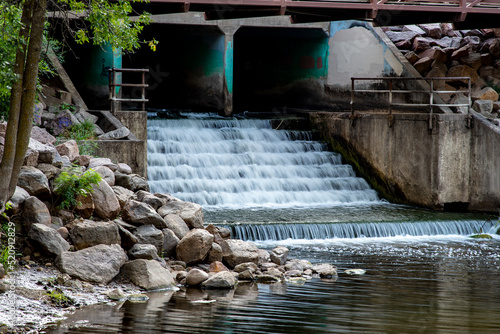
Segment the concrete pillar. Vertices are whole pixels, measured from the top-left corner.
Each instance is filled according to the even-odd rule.
[[[224,58],[223,88],[224,114],[226,116],[231,116],[233,112],[233,74],[234,40],[234,35],[239,27],[231,26],[220,26],[220,28],[224,33],[225,37]]]

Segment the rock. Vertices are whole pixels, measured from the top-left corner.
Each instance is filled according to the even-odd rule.
[[[415,37],[415,39],[413,41],[413,51],[418,54],[419,53],[430,48],[430,44],[431,42],[428,38],[422,37]]]
[[[32,167],[36,166],[38,163],[38,159],[39,155],[38,151],[32,149],[28,147],[23,163],[23,166],[27,166]],[[1,146],[3,150],[3,146]]]
[[[325,278],[330,278],[336,276],[337,276],[337,272],[336,267],[330,264],[324,263],[326,264],[318,264],[313,266],[312,271],[318,273],[320,277]]]
[[[477,90],[473,91],[471,96],[473,100],[489,100],[493,102],[497,101],[499,96],[498,94],[493,88],[489,87],[484,87],[484,88]]]
[[[476,100],[473,104],[472,108],[477,112],[482,114],[485,115],[489,114],[492,112],[493,108],[493,101],[489,100]]]
[[[469,52],[469,47],[468,49],[467,45],[456,50],[452,53],[451,58],[453,60],[458,60],[468,56]]]
[[[222,238],[218,229],[215,225],[211,224],[209,224],[205,229],[214,236],[214,242],[220,244],[224,239]]]
[[[223,271],[229,271],[229,270],[223,263],[219,261],[216,261],[211,263],[209,269],[209,273],[215,273]]]
[[[405,54],[406,59],[412,64],[412,65],[417,62],[420,58],[415,52],[411,51]]]
[[[482,65],[481,54],[477,53],[471,53],[466,56],[461,58],[460,61],[462,63],[469,66],[470,67],[477,71]]]
[[[416,34],[416,36],[422,36],[426,34],[426,32],[421,28],[416,25],[405,25],[402,30],[403,31],[410,31]]]
[[[82,109],[78,110],[80,111],[75,112],[75,116],[78,120],[80,123],[84,123],[86,121],[91,122],[89,123],[95,124],[98,120],[99,119],[97,116],[93,115],[86,111]]]
[[[473,83],[477,80],[478,76],[477,72],[473,69],[470,67],[466,65],[459,65],[457,66],[451,67],[448,71],[446,76],[449,77],[470,77],[471,81],[471,83]],[[465,80],[460,80],[461,83],[462,81],[465,85],[468,82]]]
[[[164,257],[172,256],[175,252],[177,246],[180,240],[171,229],[163,229],[162,231],[164,236],[162,249],[162,253]]]
[[[150,193],[143,190],[139,190],[136,194],[137,198],[139,201],[149,205],[150,206],[155,210],[159,209],[158,208],[166,203],[164,200],[157,197]]]
[[[175,287],[175,282],[173,276],[167,269],[163,268],[158,261],[151,261],[143,259],[138,259],[124,263],[121,270],[122,274],[127,277],[136,285],[144,289],[149,290],[165,289]]]
[[[115,173],[118,168],[119,167],[110,160],[112,159],[106,158],[91,158],[89,163],[88,168],[92,168],[92,169],[98,166],[105,166],[109,168]]]
[[[60,227],[56,229],[56,232],[60,234],[63,239],[66,240],[69,238],[69,232],[67,228],[65,227]]]
[[[127,175],[132,174],[132,170],[130,166],[124,163],[118,163],[118,167],[117,172],[120,173],[125,174]]]
[[[119,301],[124,300],[128,299],[127,298],[121,288],[117,288],[106,292],[106,295],[112,300]]]
[[[419,36],[419,34],[413,31],[408,31],[398,32],[392,31],[388,31],[385,33],[390,40],[394,43],[395,43],[407,40],[411,42],[416,36]]]
[[[116,195],[121,207],[123,208],[129,200],[130,199],[134,197],[134,193],[130,190],[120,186],[115,186],[112,187],[112,188],[115,194]]]
[[[241,281],[252,281],[255,279],[254,272],[253,274],[250,270],[246,270],[241,272],[237,275],[237,279]]]
[[[218,244],[214,242],[212,245],[211,249],[209,250],[208,257],[208,262],[212,263],[215,262],[221,262],[223,259],[223,252],[222,247]]]
[[[193,229],[181,239],[176,248],[176,253],[178,259],[185,262],[189,264],[203,261],[206,257],[212,245],[214,238],[212,234],[203,229]]]
[[[102,179],[97,185],[93,185],[93,191],[92,195],[94,203],[95,209],[95,214],[99,217],[103,219],[107,219],[111,220],[116,218],[121,211],[121,207],[115,194],[113,190],[109,184]]]
[[[80,123],[76,117],[68,110],[63,110],[58,114],[56,115],[52,121],[45,123],[45,127],[52,133],[56,136],[58,136],[62,134],[69,128],[73,125]],[[46,116],[45,112],[42,116],[42,120]]]
[[[236,284],[236,280],[234,276],[229,272],[225,271],[222,271],[210,277],[201,284],[201,287],[205,289],[233,289]]]
[[[482,53],[484,54],[480,54],[480,58],[483,65],[489,66],[493,64],[494,59],[492,55],[489,53]]]
[[[163,217],[169,214],[175,214],[181,217],[191,229],[199,229],[203,228],[203,220],[204,220],[202,207],[197,204],[189,202],[177,201],[173,201],[164,205],[158,209],[158,213]]]
[[[104,166],[97,166],[93,168],[91,168],[101,176],[102,180],[106,181],[111,187],[114,186],[115,182],[115,175],[113,171],[108,167]]]
[[[126,127],[120,127],[120,128],[108,132],[102,135],[98,136],[99,141],[100,140],[118,140],[127,138],[130,134],[130,130]]]
[[[5,269],[3,265],[4,264],[0,264],[0,279],[2,279],[6,274]],[[0,281],[0,293],[4,293],[8,290],[7,289],[3,289],[3,286],[1,286],[3,282]]]
[[[453,39],[447,36],[444,37],[440,39],[432,39],[430,43],[431,46],[437,46],[443,49],[445,49],[449,47],[453,44]]]
[[[163,247],[163,242],[164,236],[161,230],[157,229],[154,225],[143,225],[135,229],[133,233],[137,238],[139,244],[151,244],[155,246],[159,255]]]
[[[135,244],[139,241],[138,238],[125,228],[120,225],[120,224],[116,223],[116,220],[114,221],[117,226],[120,235],[121,243],[122,248],[126,250],[130,249]]]
[[[441,71],[443,70],[438,67],[434,67],[427,73],[426,77],[445,77],[447,72],[445,71]],[[433,89],[436,90],[444,90],[446,83],[444,80],[432,80],[433,84]]]
[[[164,217],[164,220],[168,228],[169,229],[173,231],[179,240],[183,238],[189,231],[190,230],[189,228],[182,218],[177,215],[173,214],[169,214]]]
[[[270,275],[263,274],[261,275],[255,275],[255,278],[257,282],[261,283],[265,283],[269,284],[276,283],[280,282],[280,278]]]
[[[74,140],[69,140],[57,146],[56,147],[56,148],[58,152],[61,156],[67,156],[71,162],[75,160],[79,155],[79,150],[77,142]]]
[[[272,262],[277,264],[278,265],[283,265],[286,263],[289,252],[289,249],[283,246],[276,246],[270,253],[270,257]]]
[[[254,273],[257,271],[258,267],[254,262],[245,262],[247,263],[242,263],[235,266],[234,271],[238,273],[240,273],[244,271],[251,271],[249,272]]]
[[[128,252],[129,258],[134,259],[138,259],[155,260],[160,259],[157,253],[157,250],[155,246],[150,244],[142,244],[136,243]]]
[[[113,244],[121,244],[121,239],[117,225],[112,222],[108,222],[87,220],[79,221],[71,228],[69,236],[76,249],[79,250],[100,244],[112,245]]]
[[[123,209],[122,213],[122,217],[125,221],[135,225],[153,225],[159,229],[162,229],[168,227],[164,220],[153,208],[146,204],[135,200],[129,200]]]
[[[463,47],[464,45],[468,46],[470,50],[474,51],[478,50],[480,45],[481,45],[481,39],[477,36],[465,36],[461,43]]]
[[[53,255],[57,256],[63,252],[69,250],[70,244],[65,240],[62,237],[56,230],[46,225],[36,223],[31,226],[29,233],[29,238],[39,243],[44,250],[49,253]]]
[[[410,40],[402,40],[404,41],[396,42],[395,45],[396,47],[401,50],[409,50],[412,46],[412,44]]]
[[[207,273],[202,270],[195,268],[191,270],[187,273],[186,280],[186,285],[191,286],[196,286],[207,280],[209,276],[208,273]]]
[[[92,158],[91,156],[87,155],[80,155],[72,162],[80,166],[88,167]]]
[[[25,230],[29,232],[33,224],[41,224],[50,227],[51,225],[51,216],[49,211],[46,205],[40,200],[37,197],[31,196],[24,201],[22,217]]]
[[[47,177],[41,171],[34,167],[29,167],[23,166],[21,169],[17,185],[22,188],[26,190],[30,195],[35,196],[39,196],[45,194],[49,194],[50,190],[49,183]]]
[[[424,30],[427,35],[428,36],[432,38],[439,39],[442,37],[442,31],[441,27],[439,23],[434,23],[436,24],[420,24],[419,27]]]
[[[352,275],[364,275],[366,272],[366,270],[360,269],[348,269],[344,271],[345,274]]]
[[[447,61],[447,55],[440,47],[434,46],[418,54],[421,60],[427,57],[433,60],[437,60],[443,62],[443,63]]]
[[[489,51],[494,57],[499,58],[500,58],[500,40],[496,39],[493,39],[489,44]]]
[[[462,93],[457,93],[450,101],[449,103],[452,104],[461,104],[466,106],[460,106],[456,107],[456,111],[459,113],[466,114],[469,112],[469,106],[468,108],[469,103],[469,99]]]
[[[98,245],[74,252],[62,252],[56,259],[55,264],[61,272],[66,273],[81,280],[91,282],[106,284],[118,274],[120,269],[127,259],[125,251],[117,244],[111,245]]]
[[[226,263],[232,268],[239,264],[247,262],[253,262],[258,264],[259,256],[259,251],[257,247],[251,242],[246,242],[241,240],[233,239],[225,240],[221,245]]]
[[[295,270],[290,270],[285,272],[285,276],[288,277],[301,277],[302,273],[302,270],[298,270],[294,269]]]
[[[9,209],[9,213],[14,214],[16,214],[20,212],[25,200],[30,197],[29,193],[24,189],[18,186],[16,186],[15,192],[9,201],[11,204],[11,208]]]
[[[270,253],[268,251],[261,249],[259,249],[258,252],[259,258],[258,262],[259,264],[263,264],[271,261],[270,257]]]
[[[273,276],[278,278],[281,279],[285,277],[284,273],[277,268],[270,268],[264,273],[267,275]]]
[[[277,264],[270,262],[264,262],[266,263],[262,263],[261,262],[260,267],[262,271],[266,271],[272,268],[277,268]]]
[[[115,173],[115,184],[123,187],[132,191],[136,192],[140,190],[148,191],[149,193],[149,186],[145,178],[142,177],[136,174],[132,174],[128,175],[127,174]]]
[[[38,156],[37,163],[46,163],[51,164],[55,160],[58,155],[58,153],[56,149],[53,145],[43,144],[34,139],[30,138],[29,147],[32,150],[38,152]]]
[[[48,180],[54,179],[56,177],[60,174],[61,170],[61,169],[51,164],[43,163],[37,163],[39,164],[35,167],[38,169],[43,173],[45,174]]]
[[[32,129],[31,134],[31,138],[43,144],[51,144],[51,145],[55,144],[56,140],[56,138],[49,133],[45,128],[41,128],[37,126],[33,126]]]
[[[423,74],[427,72],[430,68],[433,61],[434,60],[428,57],[424,57],[413,64],[414,68],[421,74]]]

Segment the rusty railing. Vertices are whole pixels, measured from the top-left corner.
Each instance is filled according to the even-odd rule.
[[[146,97],[146,88],[149,86],[146,83],[146,74],[150,71],[147,69],[134,69],[114,68],[110,68],[109,71],[109,92],[110,108],[112,112],[116,111],[121,102],[141,103],[142,107],[142,111],[145,111],[145,103],[149,101]],[[141,84],[127,83],[117,83],[117,73],[141,73]],[[141,88],[141,98],[122,98],[122,87],[134,87]],[[118,92],[116,87],[119,87]]]

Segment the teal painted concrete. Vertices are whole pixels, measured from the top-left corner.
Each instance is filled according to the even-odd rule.
[[[234,66],[233,62],[234,56],[233,44],[232,41],[228,41],[226,45],[225,56],[225,65],[224,70],[225,78],[227,89],[229,94],[233,93]]]

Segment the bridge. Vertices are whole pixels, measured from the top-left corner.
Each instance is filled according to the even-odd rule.
[[[290,16],[292,23],[349,20],[363,20],[370,21],[379,26],[386,26],[406,24],[453,22],[458,29],[494,28],[499,26],[500,0],[413,0],[334,0],[314,1],[274,0],[189,0],[185,1],[173,0],[151,0],[147,3],[134,3],[135,9],[143,9],[153,14],[181,13],[190,11],[197,12],[204,12],[206,20],[212,20],[285,15]]]

